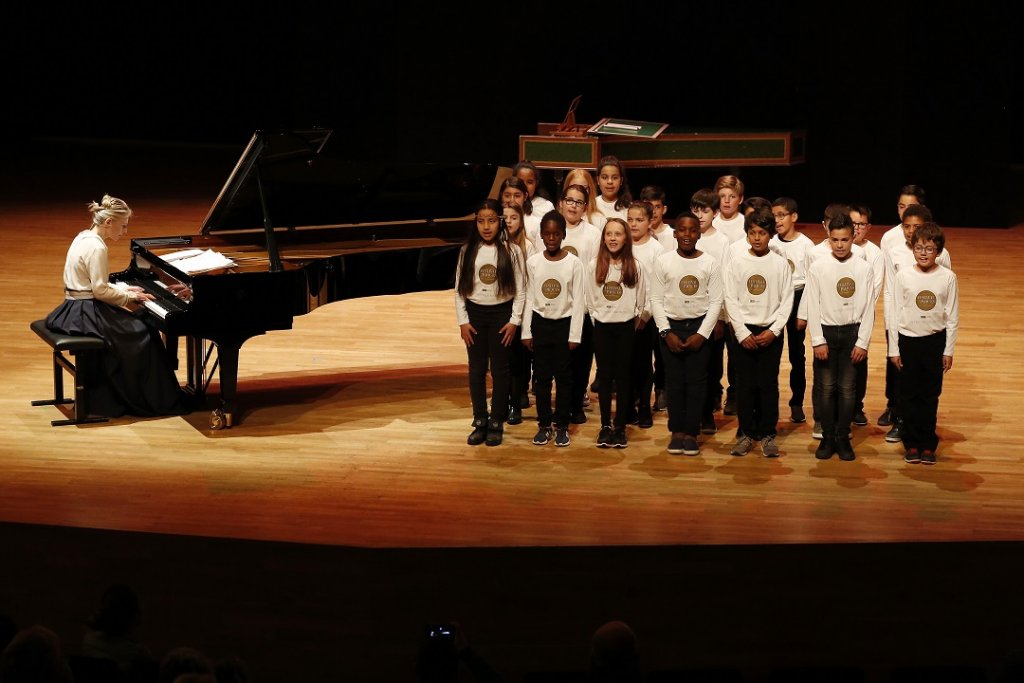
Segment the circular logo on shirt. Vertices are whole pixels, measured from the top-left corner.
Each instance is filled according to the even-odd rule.
[[[747,281],[747,291],[752,295],[760,295],[764,293],[767,287],[766,279],[762,276],[756,274],[749,277]]]
[[[490,264],[486,264],[480,267],[478,274],[480,281],[485,284],[493,284],[497,279],[497,269],[495,265]]]
[[[580,255],[579,254],[577,250],[574,246],[568,245],[563,245],[563,248],[570,253],[578,257]]]
[[[935,294],[927,290],[923,290],[916,295],[916,304],[919,309],[925,311],[929,311],[933,309],[937,302],[937,298]]]
[[[609,301],[617,301],[622,297],[623,289],[620,283],[612,281],[606,281],[603,286],[602,291],[604,298]]]
[[[795,264],[791,259],[787,258],[787,262],[790,266],[791,272],[795,272]]]
[[[541,291],[544,296],[549,299],[556,299],[560,294],[562,289],[561,284],[557,279],[552,278],[545,281],[541,286]]]
[[[852,278],[844,277],[838,280],[836,284],[836,290],[840,297],[850,299],[856,293],[856,283]]]
[[[680,279],[678,286],[681,293],[687,296],[692,296],[698,292],[700,284],[698,279],[692,275],[686,275]]]

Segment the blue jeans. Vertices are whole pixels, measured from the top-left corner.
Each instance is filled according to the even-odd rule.
[[[859,323],[839,326],[821,325],[828,349],[828,358],[823,361],[814,358],[814,396],[817,400],[816,412],[822,424],[822,434],[825,439],[847,438],[856,405],[856,371],[850,357],[857,340],[859,332]]]

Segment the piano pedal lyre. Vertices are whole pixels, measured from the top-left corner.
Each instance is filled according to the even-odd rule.
[[[230,413],[226,413],[221,409],[219,408],[212,411],[210,416],[209,423],[210,428],[214,430],[220,430],[226,428],[230,428],[233,424],[233,415]]]

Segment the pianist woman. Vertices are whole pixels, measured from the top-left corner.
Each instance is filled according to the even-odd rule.
[[[90,411],[98,416],[117,417],[126,414],[141,416],[176,415],[188,412],[186,395],[179,386],[158,333],[133,312],[144,302],[155,298],[141,288],[108,282],[108,240],[118,240],[126,234],[132,211],[123,200],[105,195],[100,203],[93,202],[88,205],[93,224],[75,237],[67,253],[64,269],[64,301],[47,316],[46,323],[50,330],[64,334],[97,336],[105,340],[107,349],[100,360],[89,396]]]

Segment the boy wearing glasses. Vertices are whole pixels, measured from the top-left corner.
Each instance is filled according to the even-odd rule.
[[[891,305],[885,313],[889,334],[889,361],[900,371],[898,408],[901,422],[901,438],[906,451],[904,460],[909,463],[935,464],[938,439],[936,432],[937,410],[944,373],[951,369],[958,328],[958,288],[956,275],[941,263],[944,252],[944,236],[941,228],[930,220],[915,229],[908,241],[915,265],[899,269],[894,281]],[[909,208],[903,219],[907,225]]]
[[[868,239],[871,228],[871,209],[863,204],[851,204],[850,209],[850,215],[854,230],[854,243],[864,249],[865,259],[872,268],[873,280],[873,303],[877,298],[881,291],[884,275],[884,261],[881,249]],[[868,362],[855,364],[856,376],[856,404],[853,419],[853,425],[865,426],[869,423],[864,411],[864,398],[866,394],[866,389],[868,369]]]
[[[933,222],[932,214],[926,206],[919,204],[914,204],[906,207],[902,215],[901,230],[904,237],[903,242],[883,251],[885,267],[885,280],[883,295],[887,336],[889,343],[887,356],[891,359],[900,353],[892,343],[897,331],[893,326],[898,321],[894,314],[896,305],[894,287],[899,273],[913,269],[917,261],[913,250],[912,239],[916,231],[925,224]],[[889,409],[892,416],[892,426],[885,438],[886,442],[897,443],[902,441],[901,391],[902,376],[897,363],[889,362],[894,366],[892,371],[891,392],[887,391],[887,396],[895,404]],[[938,264],[951,270],[951,260],[948,249],[937,252],[936,260]],[[891,382],[887,381],[887,390]]]
[[[789,404],[791,411],[791,423],[802,423],[807,420],[802,407],[806,386],[805,351],[805,330],[803,326],[797,327],[797,316],[805,285],[805,258],[808,251],[815,246],[813,241],[798,230],[796,223],[798,219],[798,206],[794,199],[787,197],[778,197],[770,206],[775,219],[776,233],[771,240],[774,250],[786,259],[791,269],[794,294],[792,311],[786,325],[786,342],[788,349],[788,358],[791,366],[789,382],[791,393]]]
[[[883,234],[879,241],[879,245],[883,255],[892,248],[902,246],[905,240],[902,227],[903,214],[910,205],[926,205],[926,195],[923,187],[914,184],[910,184],[902,187],[898,196],[897,207],[899,222]],[[898,394],[898,377],[897,372],[890,363],[886,363],[886,377],[885,394],[887,401],[886,409],[879,417],[876,423],[880,426],[892,426],[896,418],[896,405]],[[891,288],[891,282],[887,279],[884,284],[885,292]]]

